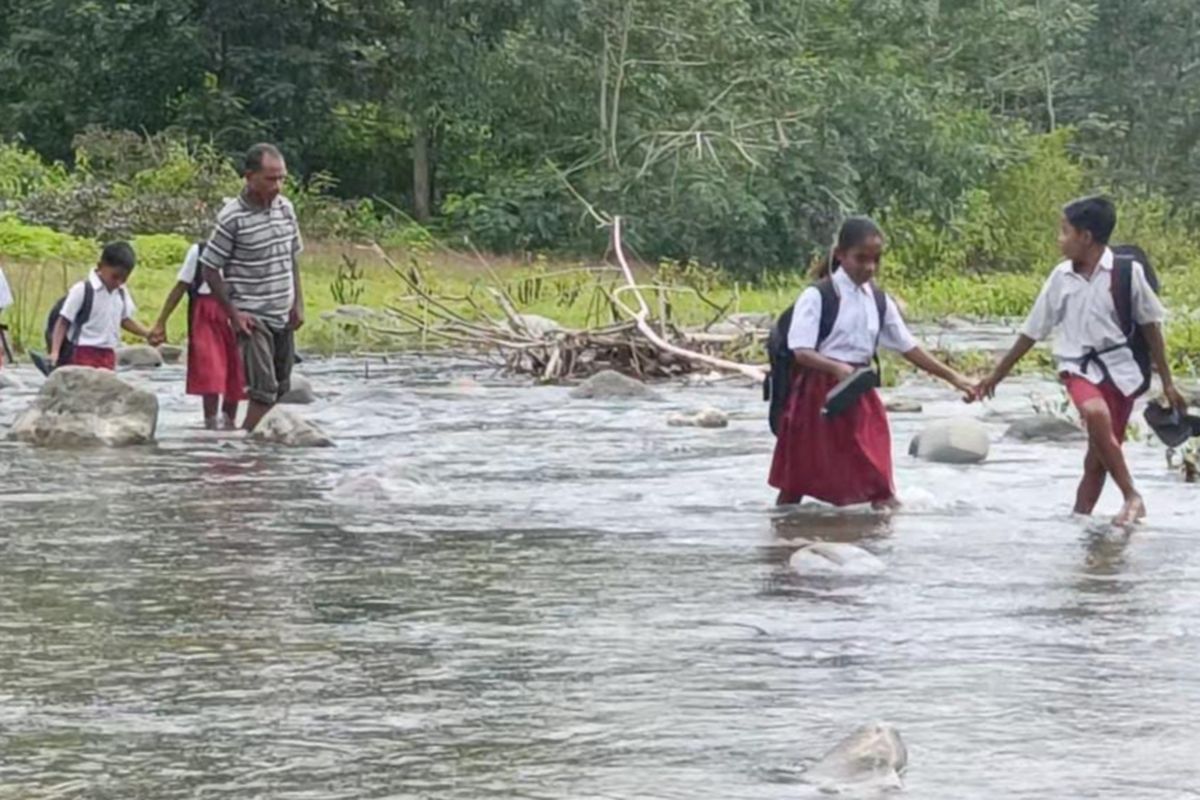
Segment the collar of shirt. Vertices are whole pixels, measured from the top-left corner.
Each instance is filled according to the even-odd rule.
[[[278,207],[282,202],[282,195],[278,194],[267,204],[261,204],[257,202],[251,197],[247,188],[243,188],[239,195],[239,200],[246,209],[253,211],[262,211]]]
[[[1100,273],[1105,272],[1110,272],[1114,267],[1114,261],[1115,257],[1111,249],[1106,247],[1100,259],[1092,273],[1086,277],[1078,273],[1075,269],[1073,263],[1069,261],[1065,262],[1066,268],[1066,273],[1081,281],[1089,282]]]
[[[112,294],[119,290],[110,290],[103,282],[97,270],[93,270],[89,277],[89,282],[95,291],[100,291],[102,290],[109,294]]]
[[[832,273],[832,280],[836,289],[841,294],[855,291],[866,294],[870,294],[869,284],[857,284],[849,276],[844,269],[840,268]]]

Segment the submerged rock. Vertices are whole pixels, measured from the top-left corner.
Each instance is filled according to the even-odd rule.
[[[131,386],[107,370],[66,366],[53,371],[30,407],[13,424],[8,437],[41,446],[68,447],[104,445],[119,446],[142,444],[153,441],[157,422],[158,402],[154,394]]]
[[[290,378],[290,390],[279,399],[279,403],[288,404],[312,404],[316,399],[310,380],[301,375],[293,373]]]
[[[166,344],[158,345],[158,350],[162,359],[163,363],[172,364],[178,363],[182,357],[184,350],[182,346]]]
[[[916,401],[903,399],[888,399],[885,404],[886,410],[891,413],[920,413],[924,410],[922,404]]]
[[[898,731],[886,723],[876,722],[862,726],[840,742],[820,759],[805,775],[805,780],[835,791],[840,787],[868,783],[881,787],[900,788],[901,777],[907,766],[907,751]]]
[[[293,447],[331,447],[335,443],[314,424],[277,404],[265,415],[250,434],[250,438],[258,442]]]
[[[1058,442],[1080,440],[1086,438],[1084,431],[1077,425],[1069,421],[1058,417],[1047,415],[1036,415],[1016,419],[1005,432],[1005,437],[1022,441],[1045,441]]]
[[[163,357],[159,350],[148,345],[121,346],[117,351],[117,357],[118,365],[135,368],[156,368],[163,364]]]
[[[986,459],[990,449],[990,441],[986,427],[977,420],[967,417],[959,417],[932,422],[913,438],[909,448],[909,454],[933,462],[956,464],[978,463]]]
[[[729,422],[728,415],[716,408],[706,408],[698,412],[691,414],[676,413],[668,416],[667,421],[668,426],[677,427],[722,428],[728,427]]]
[[[649,399],[658,399],[657,393],[641,382],[611,370],[605,370],[589,378],[570,392],[570,397],[577,399],[628,399],[632,398]]]
[[[792,570],[802,575],[872,575],[882,573],[886,568],[885,564],[877,557],[864,549],[851,544],[831,542],[817,542],[800,547],[789,559],[789,565]]]

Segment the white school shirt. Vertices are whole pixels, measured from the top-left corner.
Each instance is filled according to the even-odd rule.
[[[795,305],[788,337],[788,345],[791,350],[816,349],[822,355],[843,363],[861,365],[869,363],[875,354],[876,340],[884,348],[902,353],[908,352],[918,345],[908,329],[894,301],[888,295],[882,334],[875,298],[870,284],[858,285],[840,268],[833,273],[832,280],[840,301],[838,313],[828,336],[817,349],[817,342],[821,312],[821,297],[818,288],[810,286],[803,291]]]
[[[122,321],[131,317],[136,313],[136,307],[127,286],[111,291],[105,287],[97,272],[93,271],[87,279],[94,291],[93,303],[90,316],[83,326],[75,344],[82,346],[113,349],[119,346]],[[84,281],[80,281],[70,288],[61,310],[61,316],[73,323],[82,305],[84,297]]]
[[[13,297],[1,267],[0,270],[0,311],[13,304]]]
[[[190,286],[196,275],[196,271],[199,267],[200,248],[198,244],[193,244],[187,252],[183,263],[177,275],[177,280]],[[197,292],[198,295],[210,295],[212,291],[207,282],[202,280]]]
[[[1053,352],[1059,372],[1080,375],[1093,384],[1103,383],[1105,375],[1099,364],[1089,363],[1084,371],[1080,359],[1092,349],[1099,350],[1126,342],[1126,337],[1120,326],[1112,290],[1114,255],[1107,247],[1098,265],[1088,279],[1076,273],[1070,260],[1062,262],[1051,272],[1022,328],[1022,334],[1039,342],[1054,333]],[[1131,285],[1132,315],[1136,324],[1161,323],[1165,318],[1164,308],[1147,281],[1142,263],[1134,262]],[[1143,383],[1142,374],[1129,348],[1121,347],[1100,356],[1116,387],[1128,397]]]

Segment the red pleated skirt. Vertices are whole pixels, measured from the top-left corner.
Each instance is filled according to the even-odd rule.
[[[193,300],[191,325],[188,343],[186,393],[190,395],[221,395],[227,400],[242,400],[245,396],[243,368],[236,338],[225,311],[213,296],[201,295]]]
[[[77,345],[72,350],[68,363],[72,366],[88,367],[115,371],[117,364],[116,351],[110,348]]]
[[[812,498],[838,506],[887,501],[895,496],[892,468],[891,438],[884,404],[875,389],[863,395],[854,405],[833,418],[824,417],[821,412],[827,392],[839,382],[828,373],[798,369],[781,423],[768,483],[793,499]]]

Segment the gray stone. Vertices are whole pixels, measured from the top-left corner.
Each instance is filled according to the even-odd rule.
[[[33,403],[14,423],[9,434],[10,438],[42,446],[65,447],[104,445],[121,446],[153,442],[157,422],[158,404],[155,394],[130,386],[108,370],[66,366],[55,370],[46,381]]]
[[[164,360],[159,350],[148,345],[132,345],[118,348],[117,353],[118,365],[135,368],[155,368],[161,366]]]
[[[315,402],[316,398],[310,381],[303,376],[293,372],[290,379],[290,390],[280,398],[279,402],[285,404],[310,404]]]
[[[728,415],[716,408],[707,408],[692,414],[684,414],[680,413],[672,414],[667,418],[667,425],[674,427],[725,428],[729,423]]]
[[[1058,442],[1082,440],[1086,438],[1084,431],[1077,425],[1067,420],[1049,415],[1037,415],[1020,418],[1016,420],[1010,425],[1005,434],[1007,438],[1023,441],[1043,441]]]
[[[978,463],[986,459],[991,446],[986,426],[968,416],[935,421],[927,425],[910,443],[909,454],[929,461],[954,464]]]
[[[922,404],[916,401],[903,399],[888,399],[885,405],[887,411],[891,413],[920,413],[924,410]]]
[[[658,399],[658,395],[643,383],[611,370],[605,370],[591,377],[570,391],[570,397],[577,399]]]
[[[7,370],[0,369],[0,390],[4,390],[16,392],[22,391],[26,388],[24,382],[18,377]]]
[[[509,323],[516,333],[526,333],[535,338],[548,338],[564,329],[557,321],[543,316],[532,314],[521,314],[516,316],[518,324]]]
[[[789,565],[792,570],[802,575],[872,575],[882,573],[886,567],[880,559],[864,549],[851,544],[831,542],[815,542],[802,547],[792,554],[789,560]]]
[[[897,788],[901,787],[901,777],[907,767],[907,750],[898,730],[880,721],[862,726],[840,742],[821,758],[804,776],[807,781],[835,791],[841,787],[868,784],[879,787]]]
[[[175,364],[179,362],[183,356],[184,350],[182,346],[166,344],[162,344],[157,347],[163,363],[170,364]]]
[[[260,443],[275,444],[290,447],[333,447],[333,441],[314,424],[280,405],[276,405],[262,418],[250,435],[251,439]]]

